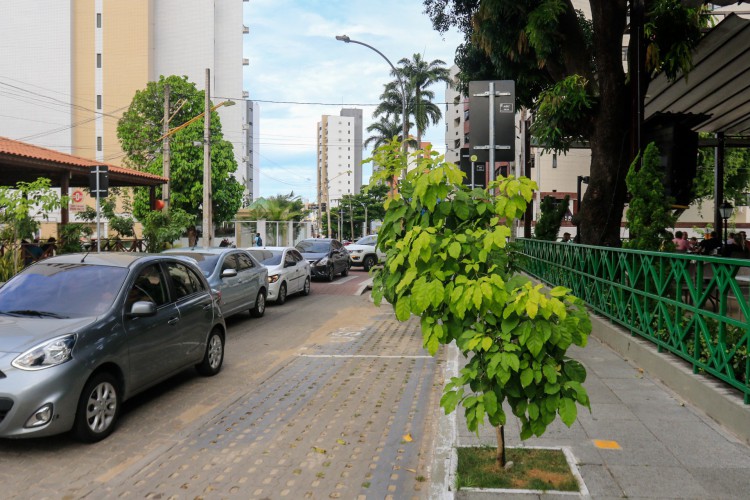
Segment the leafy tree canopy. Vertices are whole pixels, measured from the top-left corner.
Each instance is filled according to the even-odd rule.
[[[535,118],[534,133],[549,150],[566,151],[573,141],[588,140],[592,151],[590,182],[581,208],[579,233],[586,244],[619,244],[619,229],[626,197],[625,177],[631,158],[631,122],[636,103],[632,86],[639,82],[642,100],[652,76],[663,70],[672,78],[691,69],[691,51],[699,41],[702,29],[710,22],[704,7],[679,0],[643,0],[644,38],[630,36],[627,70],[623,70],[622,47],[630,12],[627,0],[588,0],[592,18],[588,20],[574,8],[572,0],[424,0],[425,9],[437,30],[444,31],[455,26],[465,34],[465,42],[457,49],[456,58],[462,90],[466,91],[469,81],[504,79],[516,81],[516,105],[532,109]],[[638,72],[635,55],[640,52],[646,65]]]
[[[171,76],[161,76],[158,82],[149,82],[145,89],[136,92],[129,108],[118,123],[117,134],[126,156],[126,165],[158,175],[163,174],[162,155],[162,123],[164,112],[164,86],[169,83],[171,111],[170,128],[175,128],[204,112],[204,91],[199,91],[187,77]],[[203,143],[203,120],[201,119],[171,135],[170,207],[181,210],[195,217],[202,216],[203,188],[203,148],[193,143]],[[211,113],[211,166],[213,218],[214,224],[232,220],[241,204],[244,187],[231,175],[238,169],[231,143],[223,138],[219,116],[215,111]],[[149,209],[147,189],[136,190],[133,211],[135,216],[143,222]]]

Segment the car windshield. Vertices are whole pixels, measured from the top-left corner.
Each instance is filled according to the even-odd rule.
[[[247,250],[264,266],[273,266],[281,264],[282,250],[254,249]]]
[[[309,240],[303,240],[296,244],[296,249],[302,253],[325,253],[329,252],[331,243],[329,241]]]
[[[369,245],[373,246],[375,245],[377,240],[375,237],[371,236],[366,236],[356,241],[357,246],[358,245]]]
[[[211,275],[215,269],[220,256],[219,254],[206,254],[194,252],[168,252],[172,255],[180,255],[194,259],[204,276],[207,277]]]
[[[51,263],[47,264],[40,263],[30,267],[6,283],[0,290],[0,314],[26,316],[57,318],[73,318],[99,315],[111,307],[128,273],[127,268],[98,265]]]

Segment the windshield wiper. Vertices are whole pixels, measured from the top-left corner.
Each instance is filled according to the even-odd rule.
[[[2,311],[2,314],[14,315],[19,316],[29,316],[48,317],[52,318],[63,319],[68,318],[68,316],[64,316],[56,313],[44,311],[32,310],[13,310],[11,311]]]

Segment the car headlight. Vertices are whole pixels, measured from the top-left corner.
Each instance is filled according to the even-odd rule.
[[[328,262],[328,257],[323,257],[323,258],[316,262],[315,265],[318,266],[325,266]]]
[[[350,253],[359,254],[363,253],[363,250],[352,250],[354,251],[350,251]]]
[[[269,275],[268,278],[268,282],[271,283],[275,283],[278,281],[279,277],[278,273],[273,275]]]
[[[15,358],[11,364],[15,367],[24,370],[38,370],[58,365],[67,361],[72,358],[72,350],[77,338],[77,334],[71,334],[55,338],[38,345]]]

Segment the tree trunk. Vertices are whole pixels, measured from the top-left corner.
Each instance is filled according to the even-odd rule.
[[[197,246],[198,239],[197,235],[197,231],[195,225],[191,225],[188,229],[187,234],[188,232],[188,245],[189,247],[193,247]]]
[[[623,0],[591,0],[592,18],[594,25],[594,50],[599,71],[596,83],[598,91],[598,108],[591,124],[590,144],[591,156],[590,179],[577,220],[580,241],[585,244],[620,246],[620,229],[626,194],[625,177],[631,162],[630,143],[630,91],[622,66],[622,37],[627,3]]]
[[[504,439],[504,426],[501,425],[496,428],[497,450],[496,459],[499,465],[504,468],[506,464],[505,444]]]

